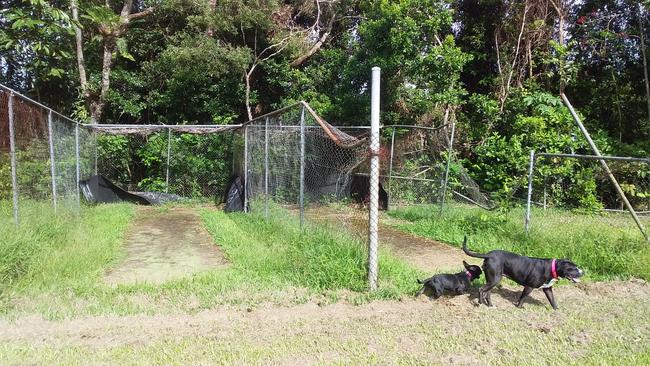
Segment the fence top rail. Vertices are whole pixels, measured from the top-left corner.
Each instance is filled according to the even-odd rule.
[[[201,129],[214,129],[229,128],[233,129],[242,127],[242,124],[224,125],[176,125],[160,124],[156,125],[148,124],[143,125],[129,124],[84,124],[84,126],[93,129],[160,129],[182,129],[186,128]]]
[[[5,85],[0,83],[0,89],[4,90],[4,91],[19,97],[22,99],[34,104],[54,114],[55,114],[69,122],[78,125],[82,125],[80,122],[76,121],[69,117],[60,113],[45,105],[30,98],[25,95],[20,93],[13,89],[8,87]]]
[[[605,156],[589,155],[572,154],[550,153],[536,153],[534,157],[559,157],[580,159],[589,160],[602,160],[625,161],[629,161],[644,162],[650,164],[650,158],[632,157]]]
[[[285,111],[298,106],[303,106],[307,105],[307,103],[303,101],[299,101],[301,102],[294,103],[284,107],[265,114],[254,118],[247,121],[243,123],[243,126],[246,126],[252,123],[257,122],[276,115],[285,112]]]
[[[410,125],[396,125],[380,126],[383,128],[403,128],[420,129],[431,130],[433,131],[441,129],[451,125],[451,123],[447,123],[442,125],[433,127],[422,126]]]

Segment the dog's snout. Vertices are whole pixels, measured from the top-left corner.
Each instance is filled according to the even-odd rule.
[[[582,273],[584,273],[582,269],[578,269],[579,274],[582,275],[584,274]]]

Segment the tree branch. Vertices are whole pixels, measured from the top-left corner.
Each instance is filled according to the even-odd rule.
[[[135,20],[143,18],[152,14],[153,14],[154,10],[153,6],[140,12],[128,15],[128,17],[127,17],[129,22]]]
[[[331,33],[335,19],[334,14],[328,23],[327,30],[323,33],[317,42],[305,53],[293,60],[290,65],[292,67],[298,67],[317,52],[318,52]]]

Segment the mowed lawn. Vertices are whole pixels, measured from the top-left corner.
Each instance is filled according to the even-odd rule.
[[[46,205],[34,205],[32,211],[25,210],[20,228],[13,227],[8,217],[3,224],[0,254],[13,256],[18,260],[2,262],[2,315],[0,319],[0,364],[418,364],[648,364],[650,360],[650,289],[646,281],[613,281],[559,286],[555,292],[561,309],[553,312],[537,290],[521,310],[510,303],[520,289],[507,285],[493,295],[497,308],[476,307],[475,293],[433,301],[411,297],[417,289],[416,278],[424,275],[385,250],[380,253],[380,290],[372,295],[366,291],[364,244],[338,228],[311,224],[302,231],[294,214],[274,206],[268,220],[257,214],[229,214],[207,207],[196,207],[207,229],[230,262],[230,266],[157,285],[145,284],[110,286],[103,282],[104,273],[124,259],[124,237],[135,214],[133,205],[103,205],[83,208],[80,216],[70,213],[53,218]],[[394,220],[401,225],[410,225],[408,220]]]

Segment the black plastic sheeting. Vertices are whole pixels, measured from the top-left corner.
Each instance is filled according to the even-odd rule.
[[[80,182],[80,188],[86,201],[90,203],[128,202],[145,205],[152,205],[161,204],[166,202],[177,201],[183,199],[178,195],[156,192],[129,192],[119,187],[108,179],[100,175],[96,175]]]
[[[225,201],[224,212],[240,212],[244,211],[244,186],[243,179],[238,176],[231,179],[230,187],[228,191],[224,200]]]

